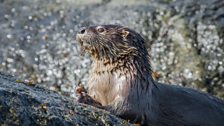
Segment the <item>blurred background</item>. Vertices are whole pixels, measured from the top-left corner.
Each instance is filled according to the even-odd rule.
[[[182,85],[188,87],[192,87],[219,97],[224,98],[224,0],[0,0],[0,71],[17,76],[19,81],[28,83],[41,85],[51,90],[55,90],[64,95],[74,97],[74,89],[79,84],[86,84],[89,74],[91,63],[88,55],[80,56],[79,44],[75,42],[75,35],[80,27],[86,26],[104,24],[118,24],[126,26],[137,31],[145,38],[151,57],[151,62],[155,77],[158,81],[171,84]]]

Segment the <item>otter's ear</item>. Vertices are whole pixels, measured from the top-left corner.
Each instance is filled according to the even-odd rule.
[[[123,38],[127,38],[128,34],[129,36],[129,31],[128,31],[124,29],[123,31],[122,29],[122,34]]]

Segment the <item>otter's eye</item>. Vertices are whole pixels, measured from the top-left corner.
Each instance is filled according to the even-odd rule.
[[[100,34],[101,33],[105,31],[105,29],[101,27],[97,28],[97,30]]]

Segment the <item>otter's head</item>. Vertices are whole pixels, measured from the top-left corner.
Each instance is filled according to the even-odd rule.
[[[77,35],[76,38],[78,42],[80,42],[82,49],[86,52],[90,54],[94,59],[106,61],[114,61],[128,57],[136,57],[134,56],[141,57],[145,57],[148,55],[147,52],[145,45],[144,40],[140,35],[133,30],[129,29],[129,28],[117,25],[101,25],[99,26],[94,26],[82,29]]]

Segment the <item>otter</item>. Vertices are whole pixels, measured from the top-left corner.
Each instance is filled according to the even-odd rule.
[[[76,35],[76,39],[80,44],[82,49],[91,56],[93,62],[92,70],[88,84],[89,89],[86,91],[82,88],[77,91],[78,102],[85,103],[100,108],[104,109],[122,118],[138,124],[149,126],[224,126],[224,101],[208,94],[189,88],[173,85],[163,84],[155,81],[152,77],[152,70],[150,64],[150,56],[146,48],[145,41],[141,35],[133,30],[123,26],[115,25],[101,25],[99,26],[93,26],[83,29]]]

